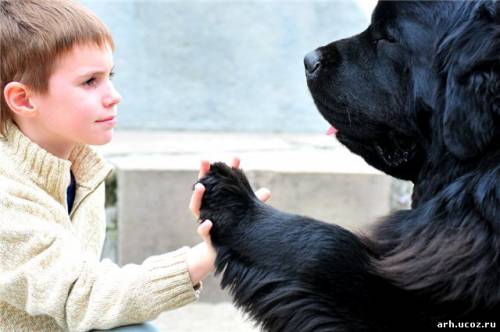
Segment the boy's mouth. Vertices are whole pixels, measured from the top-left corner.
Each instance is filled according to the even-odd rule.
[[[115,120],[115,116],[109,116],[109,117],[98,120],[97,119],[96,123],[108,122],[111,122]]]

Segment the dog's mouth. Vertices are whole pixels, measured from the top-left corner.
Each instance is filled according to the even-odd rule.
[[[333,126],[329,126],[331,127],[327,130],[326,134],[329,136],[336,136],[336,135],[338,131],[338,129]]]
[[[380,170],[393,176],[407,180],[414,180],[423,155],[419,145],[415,139],[398,129],[389,126],[387,122],[378,121],[369,117],[366,112],[356,111],[344,101],[334,98],[325,100],[325,96],[316,94],[311,91],[313,98],[318,110],[330,126],[326,134],[331,136],[335,136],[338,141],[344,145],[352,152],[361,156],[367,163]]]
[[[392,148],[383,147],[383,146],[379,144],[375,144],[374,147],[375,150],[379,156],[389,167],[396,168],[408,163],[410,157],[416,149],[416,143],[410,144],[397,144],[399,142],[395,142],[396,146],[392,146]]]
[[[336,132],[336,138],[351,151],[361,156],[367,163],[380,170],[393,176],[409,180],[413,180],[414,172],[413,168],[418,164],[418,144],[413,140],[400,134],[390,132],[385,136],[369,139],[355,137],[342,131]]]

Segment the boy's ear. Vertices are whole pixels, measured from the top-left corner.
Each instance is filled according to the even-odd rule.
[[[19,82],[9,82],[5,87],[3,92],[5,100],[12,112],[18,116],[25,117],[31,117],[35,115],[35,108],[32,104],[30,98],[30,92],[29,88],[25,85]]]
[[[467,159],[479,155],[491,144],[499,140],[500,132],[498,125],[500,118],[500,31],[498,27],[500,23],[500,14],[491,3],[479,7],[468,23],[459,29],[458,28],[447,38],[447,42],[443,44],[442,53],[445,57],[446,61],[447,76],[443,120],[443,135],[444,141],[449,150],[460,159]]]

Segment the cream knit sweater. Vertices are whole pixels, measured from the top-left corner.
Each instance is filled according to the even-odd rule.
[[[6,137],[0,139],[0,331],[85,331],[93,329],[104,329],[153,319],[163,311],[181,306],[197,299],[197,292],[193,289],[187,269],[186,258],[187,248],[147,259],[140,265],[131,264],[121,267],[108,260],[100,260],[105,234],[104,195],[104,180],[112,168],[87,146],[77,146],[71,153],[69,160],[58,159],[31,141],[11,122]],[[75,175],[77,186],[73,209],[68,217],[66,198],[66,190],[70,180],[70,168]]]

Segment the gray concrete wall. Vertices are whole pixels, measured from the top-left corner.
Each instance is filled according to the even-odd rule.
[[[134,0],[83,0],[82,3],[98,14],[111,29],[116,40],[116,86],[124,98],[119,108],[118,128],[263,132],[321,132],[325,125],[315,108],[307,90],[303,67],[303,56],[308,52],[330,41],[357,33],[367,26],[367,18],[355,1],[293,0],[225,0],[140,1]]]
[[[185,205],[191,194],[191,187],[198,172],[186,171],[118,170],[118,257],[120,263],[140,263],[151,254],[160,254],[187,245],[192,245],[200,241],[195,231],[197,224]],[[363,230],[378,218],[388,213],[390,208],[390,179],[382,175],[373,174],[283,173],[263,171],[250,171],[246,173],[255,189],[264,184],[272,189],[274,197],[268,204],[285,211],[336,223],[357,231]],[[205,288],[201,300],[216,302],[228,300],[227,294],[219,290],[218,281],[210,276],[205,282]]]

